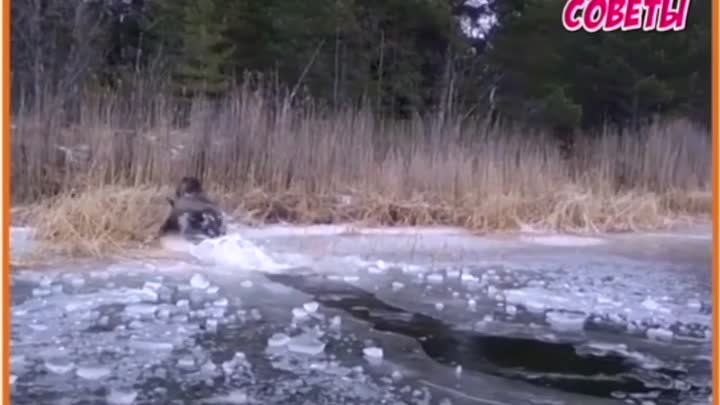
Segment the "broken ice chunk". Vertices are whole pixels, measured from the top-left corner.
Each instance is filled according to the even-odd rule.
[[[84,366],[76,368],[76,375],[81,378],[91,380],[98,380],[106,377],[111,374],[111,369],[107,367],[101,366]]]
[[[218,324],[218,320],[216,319],[207,319],[205,323],[206,329],[207,331],[212,333],[217,332]]]
[[[165,308],[158,310],[157,314],[157,318],[161,320],[165,320],[169,319],[170,315],[170,313],[169,309]]]
[[[292,312],[293,318],[300,319],[304,319],[308,317],[308,313],[302,308],[293,308]]]
[[[319,304],[316,302],[310,302],[303,304],[303,306],[304,310],[308,313],[313,313],[317,311],[319,307]]]
[[[552,328],[561,331],[581,331],[584,327],[587,316],[585,314],[565,312],[555,311],[551,311],[546,314],[546,319]]]
[[[168,351],[173,351],[174,347],[173,343],[169,342],[156,341],[144,340],[129,340],[128,346],[134,349],[147,351],[151,352]]]
[[[125,312],[132,318],[151,318],[155,316],[155,313],[158,307],[156,305],[144,304],[132,304],[125,307]]]
[[[268,346],[272,348],[282,347],[283,346],[287,345],[290,341],[290,337],[287,335],[283,333],[274,333],[268,340]]]
[[[85,283],[85,279],[80,275],[69,276],[69,283],[74,287],[81,287],[86,284]]]
[[[531,313],[537,314],[541,314],[545,311],[545,306],[543,302],[534,300],[529,300],[524,303],[524,306],[527,311]]]
[[[50,289],[46,288],[34,288],[32,291],[32,295],[35,297],[41,297],[51,295],[52,291]]]
[[[290,351],[301,354],[309,355],[311,356],[319,354],[323,352],[326,344],[322,342],[313,336],[307,334],[303,334],[298,336],[291,338],[288,343],[288,347]]]
[[[223,404],[245,404],[249,402],[248,396],[244,391],[235,389],[226,394],[216,396],[208,399],[202,402],[210,403]]]
[[[191,279],[190,282],[191,287],[195,289],[206,289],[210,286],[210,282],[208,280],[204,275],[200,274],[194,274]]]
[[[698,310],[702,308],[702,304],[699,300],[695,299],[690,299],[689,301],[688,299],[687,306],[690,308],[694,309],[698,309]]]
[[[671,330],[666,329],[662,328],[652,328],[647,330],[647,335],[650,340],[652,340],[668,342],[673,340],[674,334]]]
[[[232,374],[237,368],[242,367],[246,367],[247,361],[245,354],[242,352],[236,352],[230,360],[223,362],[221,366],[223,370],[226,374]]]
[[[143,286],[143,289],[149,289],[154,291],[158,291],[161,287],[163,285],[159,282],[150,281],[146,281]]]
[[[223,297],[213,302],[213,305],[217,307],[227,307],[229,303],[228,299]]]
[[[342,321],[340,316],[336,315],[330,319],[330,327],[334,329],[339,329]]]
[[[117,405],[128,405],[132,404],[135,400],[138,394],[137,392],[132,390],[126,389],[122,389],[112,388],[108,394],[106,399],[108,404]]]
[[[195,368],[196,366],[195,360],[193,357],[189,356],[184,356],[177,361],[177,364],[179,368],[187,370],[191,370]]]
[[[58,359],[54,360],[47,360],[44,365],[46,369],[53,373],[58,374],[64,374],[72,370],[75,366],[74,362],[68,360],[62,359]]]
[[[471,298],[471,299],[468,300],[468,306],[470,310],[475,310],[477,305],[477,304],[476,300]]]
[[[649,297],[648,297],[642,302],[642,306],[652,311],[659,309],[660,309],[660,304],[659,304],[653,299]]]

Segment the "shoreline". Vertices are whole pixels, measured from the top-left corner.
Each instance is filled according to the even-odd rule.
[[[285,223],[272,223],[249,225],[234,223],[229,224],[228,234],[238,234],[246,239],[269,240],[280,238],[342,238],[346,239],[359,238],[367,239],[378,238],[410,238],[417,237],[435,239],[449,238],[450,239],[465,238],[479,242],[516,242],[537,248],[562,249],[577,249],[590,248],[614,243],[629,238],[636,241],[644,239],[664,240],[675,239],[697,243],[712,242],[712,221],[697,219],[691,223],[684,222],[653,230],[614,232],[570,232],[530,229],[531,228],[480,233],[459,227],[445,226],[364,226],[352,223],[317,225],[309,225]],[[79,255],[65,254],[60,251],[44,250],[40,259],[38,248],[51,246],[52,242],[32,239],[33,228],[20,225],[10,225],[11,246],[28,243],[20,248],[21,252],[11,252],[11,266],[17,269],[47,267],[57,259],[67,263],[90,263],[99,261],[177,259],[177,253],[157,242],[134,246],[126,245],[121,249],[101,255]]]

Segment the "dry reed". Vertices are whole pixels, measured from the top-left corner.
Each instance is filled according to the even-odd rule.
[[[362,109],[328,113],[312,108],[288,109],[260,91],[243,88],[220,102],[194,100],[185,117],[189,125],[183,127],[173,122],[177,114],[164,96],[122,98],[115,95],[91,95],[78,102],[70,120],[64,108],[42,106],[15,113],[12,134],[12,186],[14,203],[33,215],[19,216],[38,228],[43,239],[65,243],[69,254],[97,254],[146,240],[168,211],[160,186],[169,186],[185,174],[201,177],[228,213],[261,222],[325,223],[354,222],[384,225],[456,225],[483,231],[515,229],[523,225],[586,232],[647,229],[665,226],[677,220],[709,215],[711,202],[710,185],[711,154],[709,133],[681,120],[656,125],[640,133],[619,135],[612,133],[581,137],[571,158],[563,160],[553,139],[540,133],[490,128],[481,122],[414,118],[406,121],[381,121]]]

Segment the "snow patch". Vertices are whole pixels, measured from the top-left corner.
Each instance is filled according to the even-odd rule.
[[[571,235],[546,235],[544,236],[522,236],[521,240],[532,243],[546,246],[565,247],[571,247],[594,246],[608,243],[604,240],[599,238],[573,236]]]
[[[374,360],[378,360],[383,358],[383,349],[378,347],[367,347],[363,349],[363,353],[365,357]]]
[[[12,256],[30,252],[35,245],[34,236],[34,230],[29,227],[16,227],[10,226],[10,241],[11,252]]]
[[[254,238],[280,237],[289,236],[323,236],[346,235],[398,235],[402,236],[409,235],[469,235],[468,231],[461,228],[451,227],[360,227],[349,224],[339,224],[335,225],[318,225],[304,226],[282,225],[270,225],[258,228],[242,228],[243,234]]]

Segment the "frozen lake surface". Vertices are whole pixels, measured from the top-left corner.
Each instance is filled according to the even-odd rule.
[[[180,245],[177,259],[136,259],[110,263],[13,270],[12,278],[11,382],[14,405],[59,404],[355,404],[711,404],[711,236],[709,227],[650,234],[626,234],[588,238],[526,232],[513,236],[479,237],[454,229],[356,229],[339,226],[307,227],[274,226],[261,228],[236,228],[231,235],[190,248]],[[13,254],[20,255],[33,248],[27,229],[13,229]]]

